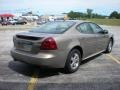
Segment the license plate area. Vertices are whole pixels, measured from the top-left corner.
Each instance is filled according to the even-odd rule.
[[[32,49],[32,42],[24,41],[17,41],[17,47],[16,45],[17,49],[18,49],[26,51],[31,51]]]

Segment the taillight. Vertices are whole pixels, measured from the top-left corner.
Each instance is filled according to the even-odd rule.
[[[41,47],[39,47],[43,50],[56,50],[57,48],[57,46],[55,41],[52,37],[48,37],[50,38],[46,38],[41,44]]]

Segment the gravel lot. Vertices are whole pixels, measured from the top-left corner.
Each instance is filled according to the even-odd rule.
[[[34,27],[24,28],[19,28],[12,30],[12,28],[10,26],[11,30],[6,30],[8,28],[4,27],[6,29],[4,30],[2,30],[2,26],[0,26],[0,72],[0,90],[42,90],[46,89],[53,90],[60,89],[58,90],[66,89],[70,90],[74,89],[76,90],[80,89],[85,90],[120,90],[120,44],[120,27],[116,26],[101,26],[104,28],[108,30],[114,34],[115,38],[115,45],[114,45],[112,53],[107,55],[108,54],[101,54],[87,60],[83,62],[78,71],[72,74],[66,74],[61,70],[63,69],[53,69],[42,67],[36,67],[32,66],[22,63],[13,61],[12,57],[10,55],[10,50],[13,46],[12,38],[14,34],[27,30]]]

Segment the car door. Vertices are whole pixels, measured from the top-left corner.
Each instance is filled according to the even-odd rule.
[[[103,30],[101,27],[94,23],[89,23],[94,32],[96,36],[97,41],[96,45],[97,43],[97,52],[101,51],[106,49],[108,42],[109,37],[108,34],[101,33]]]
[[[81,23],[83,24],[79,24],[77,27],[77,29],[80,33],[79,39],[80,43],[81,47],[82,45],[83,53],[83,58],[85,58],[95,53],[96,53],[96,46],[97,48],[96,44],[97,40],[96,42],[96,36],[93,31],[89,24],[90,23]]]

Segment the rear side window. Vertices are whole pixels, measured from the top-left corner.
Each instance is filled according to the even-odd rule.
[[[92,29],[88,23],[83,23],[77,26],[77,30],[82,33],[89,34],[93,34],[93,30]]]
[[[45,33],[58,34],[62,33],[69,29],[71,26],[75,24],[75,22],[50,22],[45,24],[44,24],[37,28],[30,31],[31,32],[41,33]]]

